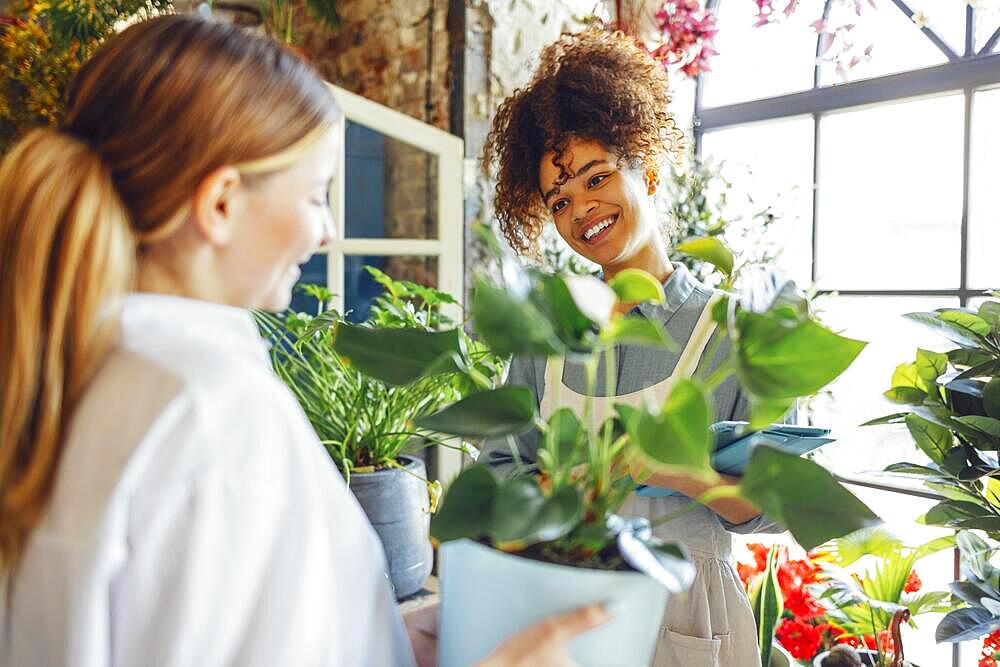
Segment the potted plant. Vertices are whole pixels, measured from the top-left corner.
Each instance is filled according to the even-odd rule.
[[[835,646],[844,645],[857,649],[854,653],[863,664],[881,667],[892,664],[897,652],[902,659],[902,643],[896,630],[903,620],[916,628],[914,617],[923,613],[949,611],[955,607],[948,592],[924,591],[914,566],[922,558],[955,545],[952,537],[939,538],[919,547],[908,547],[882,526],[866,529],[832,540],[799,558],[791,558],[786,547],[768,548],[760,544],[747,545],[754,557],[752,562],[738,564],[738,573],[751,593],[764,589],[770,579],[778,601],[777,639],[793,658],[819,666]]]
[[[663,405],[628,410],[621,405],[605,423],[593,424],[591,403],[579,414],[560,409],[546,423],[539,419],[532,389],[484,382],[465,359],[462,349],[420,330],[383,330],[381,340],[371,340],[347,322],[337,322],[335,348],[363,371],[387,381],[403,384],[459,368],[482,388],[416,423],[420,427],[460,438],[505,437],[538,427],[542,434],[538,475],[521,475],[501,482],[482,464],[466,468],[451,484],[439,511],[432,520],[432,537],[441,544],[442,610],[440,657],[442,666],[474,663],[510,633],[549,613],[596,600],[612,603],[617,621],[575,640],[570,652],[582,664],[644,664],[651,658],[667,596],[684,588],[691,576],[682,549],[652,541],[648,523],[620,518],[614,514],[637,485],[615,463],[623,458],[642,460],[647,467],[712,477],[709,387],[736,372],[752,400],[752,426],[768,424],[782,415],[796,396],[816,392],[846,368],[864,345],[837,335],[808,318],[803,309],[784,304],[756,310],[760,284],[744,286],[744,296],[723,298],[713,313],[732,339],[731,364],[711,377],[679,380]],[[624,271],[607,285],[591,277],[547,274],[524,268],[487,232],[480,235],[498,261],[498,278],[479,277],[472,303],[474,329],[495,353],[576,356],[585,360],[594,385],[598,359],[621,342],[667,345],[663,331],[649,320],[611,315],[616,301],[634,302],[662,298],[661,285],[641,271]],[[878,521],[873,513],[816,464],[769,447],[757,447],[738,489],[723,492],[742,495],[788,527],[800,542],[810,547]],[[713,262],[727,275],[726,287],[732,287],[733,254],[717,239],[698,239],[684,244],[684,250]],[[411,353],[402,361],[394,352],[405,340]]]
[[[334,350],[332,324],[341,320],[341,314],[324,308],[332,295],[324,288],[310,284],[301,288],[319,301],[316,315],[290,311],[280,315],[255,312],[260,328],[271,343],[270,356],[276,373],[294,393],[323,444],[349,484],[382,541],[396,595],[401,598],[418,592],[432,569],[433,556],[428,537],[429,518],[440,492],[440,483],[428,481],[424,462],[412,454],[429,445],[455,446],[413,428],[413,421],[463,397],[472,387],[466,377],[453,373],[430,376],[405,386],[393,386],[365,374],[349,364]],[[386,290],[377,298],[362,329],[366,335],[377,337],[379,329],[408,327],[431,333],[446,327],[453,331],[443,335],[462,341],[468,357],[486,378],[498,375],[501,362],[476,342],[467,339],[442,309],[456,303],[452,297],[434,289],[404,281],[396,281],[375,268],[366,268]]]
[[[895,463],[886,468],[886,474],[917,478],[943,498],[920,519],[925,523],[964,530],[957,535],[964,580],[951,585],[953,594],[969,606],[948,613],[935,631],[938,642],[959,642],[979,638],[1000,628],[1000,573],[989,561],[1000,539],[1000,467],[996,458],[1000,445],[1000,302],[989,298],[976,309],[953,308],[907,314],[908,318],[931,328],[956,346],[944,354],[918,349],[914,361],[896,367],[886,397],[904,406],[905,410],[867,423],[872,424],[904,424],[927,461]],[[965,530],[980,530],[986,539]]]

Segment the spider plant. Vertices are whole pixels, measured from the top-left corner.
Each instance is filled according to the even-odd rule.
[[[435,444],[451,447],[462,446],[442,441],[428,432],[414,427],[414,420],[437,411],[445,405],[460,399],[476,387],[466,374],[446,373],[427,377],[407,385],[393,386],[360,371],[334,350],[335,324],[344,320],[342,314],[325,309],[333,294],[321,286],[305,285],[300,288],[319,302],[316,314],[291,311],[278,315],[258,311],[254,314],[264,335],[271,342],[270,355],[274,370],[296,397],[329,454],[347,479],[352,472],[369,472],[379,468],[398,466],[397,458],[407,447],[411,450]],[[425,331],[454,326],[454,322],[443,312],[443,308],[456,302],[451,296],[436,290],[404,281],[395,281],[377,269],[365,267],[386,290],[376,300],[362,328],[367,335],[377,336],[379,329],[409,327]],[[474,340],[463,340],[469,361],[477,367],[482,381],[488,383],[500,375],[502,362]],[[456,335],[464,337],[460,329],[453,329]]]

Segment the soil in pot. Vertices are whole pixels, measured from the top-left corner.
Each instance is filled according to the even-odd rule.
[[[387,468],[364,473],[352,473],[349,485],[376,531],[383,545],[389,569],[389,575],[398,600],[419,592],[431,571],[433,563],[433,551],[429,539],[430,499],[426,483],[426,469],[422,460],[408,456],[400,456],[399,461],[406,469]]]

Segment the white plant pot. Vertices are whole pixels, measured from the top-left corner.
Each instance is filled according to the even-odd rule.
[[[660,626],[669,596],[667,589],[641,573],[604,571],[551,564],[504,553],[469,540],[446,542],[440,549],[441,598],[441,619],[439,633],[439,667],[468,667],[487,657],[507,638],[538,621],[594,603],[606,603],[613,618],[609,623],[577,637],[569,646],[571,657],[582,667],[644,667],[650,663],[660,634]]]

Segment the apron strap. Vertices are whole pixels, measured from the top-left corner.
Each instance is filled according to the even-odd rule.
[[[710,298],[703,309],[680,355],[672,373],[667,379],[646,389],[654,394],[657,401],[662,403],[678,378],[690,378],[696,371],[708,344],[717,329],[717,325],[712,316],[713,307],[725,294],[721,292],[715,292]],[[565,360],[561,355],[547,358],[544,377],[543,393],[539,408],[541,417],[545,420],[561,406],[555,405],[558,384],[562,383]]]

